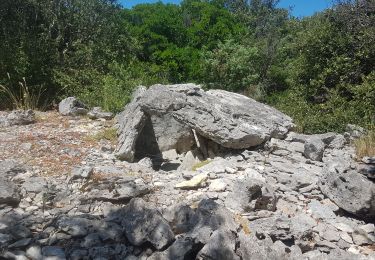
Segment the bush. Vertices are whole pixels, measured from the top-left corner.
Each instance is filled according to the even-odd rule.
[[[217,88],[232,91],[246,91],[254,97],[259,96],[261,91],[256,87],[259,81],[259,75],[258,67],[259,69],[260,56],[256,47],[246,47],[231,40],[229,40],[224,43],[219,44],[218,48],[212,51],[208,51],[204,53],[204,65],[203,63],[204,76],[203,80],[208,88]]]
[[[109,66],[109,72],[105,74],[93,69],[78,70],[73,70],[71,74],[58,72],[56,75],[59,83],[64,86],[65,95],[72,96],[76,96],[88,105],[91,106],[100,106],[105,110],[115,112],[121,111],[125,105],[130,101],[134,88],[140,85],[148,85],[165,82],[156,76],[150,76],[152,68],[136,62],[126,65],[114,63]]]
[[[298,131],[311,134],[314,133],[322,133],[330,131],[339,132],[344,132],[346,124],[356,124],[366,128],[370,128],[375,125],[374,119],[375,115],[375,86],[372,76],[365,80],[363,84],[352,87],[354,94],[349,98],[341,95],[340,91],[336,89],[328,91],[327,102],[315,104],[308,101],[302,87],[294,87],[286,91],[275,93],[266,99],[270,104],[292,117],[296,122]]]

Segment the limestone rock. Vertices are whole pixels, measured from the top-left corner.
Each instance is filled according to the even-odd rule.
[[[267,236],[263,239],[258,239],[253,233],[247,236],[240,232],[238,239],[239,243],[239,248],[237,252],[241,257],[241,259],[256,260],[263,260],[276,259],[285,260],[283,259],[296,260],[303,259],[301,250],[296,246],[288,247],[284,244],[279,242],[273,243],[271,239]]]
[[[256,179],[246,178],[248,179],[235,181],[232,187],[232,191],[228,195],[225,201],[225,204],[227,207],[242,213],[251,211],[256,210],[265,210],[274,211],[276,208],[277,199],[273,189],[271,186]]]
[[[188,232],[194,225],[194,221],[191,221],[194,219],[194,215],[195,213],[192,208],[187,205],[183,203],[175,205],[169,207],[163,211],[163,216],[170,224],[175,234],[179,234]]]
[[[81,218],[77,217],[73,218],[65,217],[63,217],[58,220],[57,225],[60,229],[72,236],[75,237],[83,237],[87,235],[89,227],[90,227],[91,223],[91,221],[85,218]]]
[[[0,205],[2,204],[14,206],[18,204],[19,203],[21,198],[19,192],[19,191],[16,185],[4,178],[5,177],[0,176]]]
[[[355,171],[350,170],[346,171],[340,171],[333,166],[331,167],[327,167],[319,183],[320,188],[323,194],[329,198],[341,208],[360,217],[367,218],[373,218],[375,215],[375,205],[374,201],[375,187],[375,183]]]
[[[110,120],[114,117],[113,113],[109,112],[107,112],[103,111],[101,107],[93,107],[87,114],[90,119],[101,119]]]
[[[14,160],[4,160],[0,161],[0,176],[7,177],[13,177],[18,174],[26,172],[27,170],[25,166]]]
[[[74,97],[68,97],[60,102],[59,105],[59,112],[61,115],[68,116],[73,116],[84,115],[88,113],[88,110],[86,105]]]
[[[44,259],[49,259],[46,257],[53,257],[53,259],[59,260],[66,259],[64,250],[63,249],[63,248],[55,246],[46,246],[42,248],[42,253],[44,257]]]
[[[220,179],[216,179],[211,182],[209,186],[209,190],[215,192],[221,192],[225,191],[227,185],[224,181]]]
[[[22,188],[26,190],[28,192],[38,193],[42,191],[46,190],[47,186],[47,181],[42,177],[30,177],[26,179],[22,185]]]
[[[85,190],[89,191],[85,198],[91,200],[107,201],[118,202],[126,202],[133,198],[139,197],[144,195],[150,192],[151,187],[144,182],[144,180],[135,178],[130,176],[121,176],[111,175],[98,182],[100,183],[90,182],[84,186]]]
[[[83,166],[81,167],[76,167],[72,170],[72,174],[71,179],[86,178],[90,178],[90,177],[93,173],[93,168],[89,166]]]
[[[212,259],[229,259],[238,260],[241,258],[235,254],[236,244],[236,237],[235,233],[227,230],[223,230],[219,229],[219,230],[214,231],[209,241],[202,249],[198,254],[196,258],[197,260]]]
[[[188,257],[192,252],[194,248],[194,242],[190,237],[180,236],[179,236],[173,244],[164,251],[162,252],[158,252],[154,253],[151,257],[147,258],[147,260],[183,260],[188,259]]]
[[[126,236],[130,243],[134,245],[139,246],[143,244],[148,241],[159,250],[163,249],[170,244],[175,240],[174,235],[168,223],[157,210],[146,203],[141,199],[132,199],[128,205],[124,209],[123,219],[122,224],[125,230]]]
[[[346,127],[346,132],[351,136],[349,137],[355,138],[359,138],[365,134],[366,134],[366,130],[358,125],[348,124]]]
[[[26,125],[30,124],[35,123],[35,115],[34,111],[30,110],[15,110],[10,113],[6,116],[4,117],[0,117],[0,126],[6,127],[7,126],[22,125]]]
[[[198,164],[200,161],[195,151],[188,151],[183,158],[182,162],[178,168],[178,170],[192,170],[194,166]]]
[[[325,147],[325,143],[319,138],[315,137],[316,138],[310,138],[305,142],[304,149],[304,156],[309,159],[316,161],[320,161],[322,160]]]
[[[290,118],[273,108],[241,95],[220,90],[203,91],[199,86],[192,84],[182,84],[178,85],[152,85],[148,90],[141,88],[135,93],[133,100],[119,117],[119,131],[120,135],[119,144],[116,151],[119,158],[132,161],[139,149],[136,143],[148,140],[153,140],[154,147],[148,145],[149,153],[155,154],[177,147],[181,144],[185,150],[194,141],[192,131],[207,139],[227,148],[238,149],[248,148],[259,145],[272,137],[282,137],[294,126]],[[166,141],[161,141],[157,137],[166,137]],[[158,132],[162,132],[161,136]]]
[[[205,186],[205,183],[208,178],[208,176],[206,173],[203,173],[196,175],[191,179],[187,181],[184,181],[175,185],[175,188],[184,189],[194,189]]]
[[[239,225],[235,222],[233,214],[229,210],[213,201],[209,199],[204,199],[199,203],[195,213],[190,221],[191,225],[191,229],[185,234],[193,239],[197,243],[207,244],[210,239],[211,234],[216,230],[220,229],[226,231],[238,231]]]
[[[36,245],[32,246],[30,246],[26,251],[26,256],[30,258],[32,260],[41,260],[42,258],[42,252],[40,247]]]

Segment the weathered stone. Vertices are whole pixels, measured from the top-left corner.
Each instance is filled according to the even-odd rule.
[[[102,243],[100,233],[91,233],[84,237],[84,238],[80,245],[85,248],[89,248],[91,247],[100,245]]]
[[[20,173],[23,173],[27,171],[26,167],[18,162],[14,160],[4,160],[0,161],[0,177],[13,177]]]
[[[144,166],[146,168],[151,170],[152,168],[153,170],[153,163],[151,158],[147,157],[146,157],[142,159],[137,163],[140,165]]]
[[[365,225],[359,226],[359,230],[360,229],[367,233],[375,233],[375,225],[372,223],[370,223]]]
[[[193,217],[195,213],[188,205],[182,203],[182,204],[173,205],[169,207],[163,212],[163,216],[170,224],[174,233],[177,234],[185,233],[187,232],[192,228],[195,223],[193,221]]]
[[[70,235],[74,237],[82,237],[87,235],[89,227],[90,227],[91,223],[91,221],[85,218],[76,217],[72,218],[66,217],[61,217],[57,222],[57,226],[62,230]]]
[[[333,211],[330,207],[322,204],[318,201],[316,200],[312,200],[308,205],[310,211],[313,217],[318,218],[316,219],[327,220],[334,219],[336,216]]]
[[[3,204],[12,206],[16,206],[20,202],[21,198],[19,191],[16,185],[13,183],[4,178],[5,177],[0,176],[0,205]]]
[[[13,225],[8,228],[8,232],[12,234],[16,239],[20,239],[27,238],[32,236],[32,233],[29,228],[28,228],[21,224],[17,224],[19,225]]]
[[[275,216],[273,217],[265,218],[254,220],[249,223],[249,228],[259,236],[259,235],[264,236],[270,236],[273,240],[277,240],[286,241],[291,239],[294,237],[291,231],[291,220],[285,217],[281,216]]]
[[[23,239],[22,239],[8,246],[8,248],[21,248],[26,246],[29,245],[32,239],[33,238],[25,238]]]
[[[221,179],[216,179],[211,182],[209,186],[209,190],[215,192],[221,192],[225,191],[226,187],[227,187],[227,183],[226,183]]]
[[[41,260],[43,259],[42,254],[41,248],[39,246],[35,245],[30,247],[26,250],[26,256],[32,260]]]
[[[236,237],[235,233],[231,231],[218,229],[214,231],[210,238],[209,242],[199,252],[196,258],[197,260],[212,259],[229,259],[238,260],[241,258],[235,254],[236,246]]]
[[[103,119],[110,120],[114,117],[113,113],[109,112],[107,112],[103,111],[101,107],[93,107],[87,114],[90,119]]]
[[[348,124],[346,127],[346,133],[347,131],[350,136],[350,137],[355,138],[359,138],[365,134],[366,134],[366,130],[358,125]]]
[[[30,110],[15,110],[10,113],[6,116],[4,117],[0,117],[0,127],[2,126],[4,127],[18,125],[26,125],[30,124],[35,123],[35,115],[34,111]]]
[[[375,164],[358,164],[357,168],[358,172],[364,175],[368,178],[374,180],[375,178]]]
[[[146,156],[158,157],[162,157],[162,152],[174,149],[179,153],[181,153],[189,151],[194,143],[194,138],[191,129],[178,121],[170,115],[150,115],[145,113],[141,108],[140,98],[145,95],[146,89],[143,87],[139,87],[133,95],[132,102],[127,105],[123,113],[118,116],[119,131],[119,144],[115,152],[120,159],[131,161],[142,158]]]
[[[109,175],[103,179],[98,183],[93,182],[85,185],[84,190],[89,191],[84,199],[89,200],[111,201],[114,202],[126,202],[133,198],[139,197],[144,195],[150,192],[151,187],[145,183],[143,179],[136,179],[130,176],[113,175]]]
[[[372,157],[366,156],[362,158],[362,162],[366,164],[375,164],[375,156]]]
[[[251,260],[267,260],[272,259],[285,260],[287,259],[292,260],[296,260],[303,259],[301,250],[296,246],[288,247],[280,241],[276,241],[274,244],[271,239],[267,236],[259,240],[254,234],[246,235],[239,233],[238,236],[238,248],[236,252],[242,259]]]
[[[59,112],[61,115],[68,116],[73,116],[84,115],[88,113],[88,110],[86,105],[74,97],[68,97],[60,102],[59,105]]]
[[[28,192],[38,193],[43,191],[46,190],[47,186],[47,181],[42,177],[30,177],[26,179],[22,185],[22,188],[26,190]]]
[[[340,232],[340,238],[342,239],[346,242],[350,244],[353,244],[353,240],[351,236],[347,233],[345,232]]]
[[[56,257],[53,259],[59,260],[66,259],[64,250],[63,249],[63,248],[55,246],[46,246],[42,248],[43,259],[46,259],[46,257]]]
[[[147,260],[184,260],[189,258],[189,256],[194,254],[194,246],[195,246],[194,242],[190,237],[180,236],[179,236],[173,244],[164,251],[162,252],[158,252],[154,253],[151,257],[147,258]]]
[[[136,143],[146,123],[147,117],[145,113],[140,109],[139,100],[146,90],[147,89],[141,85],[133,94],[132,101],[126,106],[123,112],[116,116],[118,127],[119,140],[118,141],[119,145],[118,145],[116,150],[117,156],[121,159],[132,161],[135,159],[136,147]]]
[[[72,170],[72,174],[71,179],[84,178],[90,178],[90,177],[93,173],[93,167],[87,166],[83,166],[81,167],[76,167]]]
[[[314,138],[310,138],[305,142],[304,149],[304,156],[309,159],[316,161],[320,161],[322,160],[325,147],[325,143],[322,140],[322,139],[316,137]]]
[[[353,239],[354,244],[359,245],[368,245],[373,244],[373,240],[372,242],[371,239],[369,239],[367,232],[366,232],[362,230],[358,229],[359,230],[356,230],[351,234]]]
[[[159,250],[163,249],[174,241],[174,235],[168,223],[157,210],[152,207],[146,203],[141,199],[132,199],[128,205],[123,209],[123,219],[122,224],[124,227],[126,236],[130,243],[138,247],[148,241]]]
[[[272,187],[271,186],[256,179],[247,178],[247,179],[239,181],[235,181],[232,188],[225,201],[225,204],[227,207],[242,213],[245,212],[249,212],[255,210],[264,210],[275,211],[276,209],[277,198]]]
[[[358,173],[350,170],[345,172],[338,171],[335,167],[327,167],[320,181],[319,185],[322,193],[328,197],[333,201],[341,208],[360,217],[371,218],[375,216],[375,205],[374,201],[375,187],[375,183],[374,183]]]
[[[178,168],[178,170],[192,170],[194,166],[198,164],[200,161],[200,160],[197,155],[195,151],[188,151],[183,158],[181,165]]]
[[[186,129],[194,129],[196,133],[205,138],[211,140],[224,147],[238,149],[253,147],[262,143],[272,137],[283,137],[293,125],[292,120],[275,109],[257,102],[244,96],[220,90],[203,91],[199,86],[192,84],[168,85],[153,85],[146,91],[143,87],[137,91],[131,103],[125,108],[125,112],[120,115],[120,137],[117,152],[118,157],[132,161],[136,152],[136,143],[138,139],[143,139],[144,128],[163,129],[163,136],[168,137],[168,142],[172,141],[174,147],[177,141],[185,136]],[[148,132],[148,139],[157,139],[152,136],[158,137],[157,133]],[[162,142],[156,142],[158,150],[164,150]],[[145,127],[147,119],[152,127]],[[174,148],[168,145],[169,150]],[[151,118],[157,118],[154,122]]]
[[[233,214],[228,210],[224,207],[214,202],[213,200],[205,199],[200,202],[197,209],[190,222],[192,227],[190,231],[186,235],[190,237],[197,243],[207,244],[210,239],[210,236],[215,230],[220,229],[230,231],[236,231],[239,229],[239,225],[235,222]]]
[[[208,175],[206,173],[203,173],[196,175],[191,179],[187,181],[184,181],[175,185],[175,188],[184,189],[196,189],[202,187],[204,187],[206,184],[206,180],[208,179]]]
[[[344,223],[340,223],[342,222],[338,223],[333,223],[334,226],[338,229],[344,232],[350,233],[354,232],[354,229],[348,225]]]
[[[259,172],[255,170],[250,168],[246,168],[245,171],[245,175],[249,178],[258,180],[264,182],[266,182],[266,180]]]
[[[0,233],[0,245],[4,245],[7,244],[13,240],[15,239],[11,236],[12,235]]]

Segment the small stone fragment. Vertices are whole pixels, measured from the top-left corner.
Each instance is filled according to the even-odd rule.
[[[175,188],[184,189],[194,189],[202,187],[204,187],[208,178],[208,174],[204,173],[200,173],[202,174],[195,175],[191,180],[185,181],[182,182],[175,185]]]

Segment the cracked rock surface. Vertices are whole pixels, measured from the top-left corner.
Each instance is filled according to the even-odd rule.
[[[374,179],[360,168],[365,166],[372,169],[375,158],[355,158],[354,148],[349,144],[351,136],[332,133],[310,136],[289,132],[284,139],[269,137],[262,146],[248,149],[231,149],[218,146],[182,125],[173,117],[164,118],[167,125],[153,132],[159,132],[174,125],[186,130],[182,147],[160,152],[160,158],[145,157],[139,162],[120,161],[114,147],[125,138],[121,135],[118,141],[102,139],[100,133],[116,125],[113,121],[72,116],[62,116],[55,112],[35,112],[38,119],[34,124],[0,127],[0,259],[7,259],[171,259],[257,259],[375,259],[374,192]],[[320,161],[306,157],[305,143],[317,139],[323,150]],[[186,86],[181,86],[184,99],[194,98],[201,90],[193,88],[194,92],[184,93]],[[125,112],[132,106],[137,111],[139,103],[130,103]],[[143,132],[141,136],[145,139],[151,132]],[[156,111],[160,121],[165,116]],[[0,112],[0,116],[7,116],[8,112]],[[150,144],[149,140],[143,140],[142,144]],[[129,116],[123,113],[118,119]],[[160,165],[154,168],[155,160]],[[172,141],[165,146],[171,148]]]

